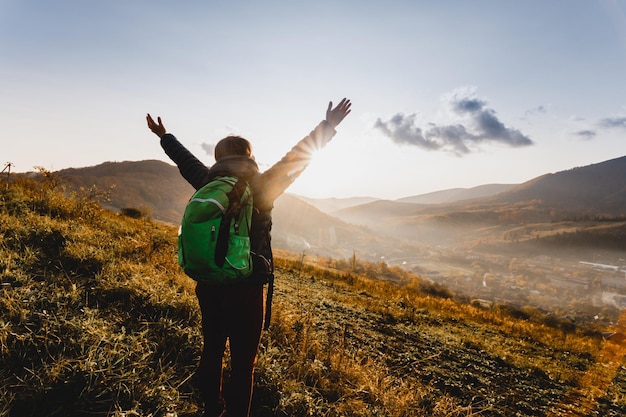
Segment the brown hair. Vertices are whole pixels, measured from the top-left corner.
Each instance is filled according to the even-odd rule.
[[[214,151],[215,159],[218,160],[223,157],[230,156],[243,156],[252,157],[252,146],[248,140],[239,136],[229,136],[220,140],[215,146]]]

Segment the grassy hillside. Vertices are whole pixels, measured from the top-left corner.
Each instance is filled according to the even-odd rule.
[[[151,160],[136,162],[106,162],[92,167],[64,169],[55,173],[68,188],[75,190],[82,189],[95,189],[106,193],[107,203],[116,208],[135,207],[151,212],[154,218],[175,224],[179,223],[185,205],[193,192],[193,188],[181,177],[177,167],[161,161]]]
[[[531,309],[517,310],[499,304],[487,310],[478,302],[469,305],[452,301],[450,292],[385,264],[367,264],[356,259],[322,260],[281,253],[277,260],[278,272],[272,328],[263,335],[256,376],[253,416],[503,416],[622,415],[626,412],[626,367],[622,324],[612,329],[584,329],[564,325]],[[175,260],[175,229],[169,226],[108,212],[80,193],[68,198],[56,190],[54,178],[46,177],[40,182],[26,180],[0,185],[0,416],[194,416],[198,410],[198,395],[193,376],[201,348],[199,313],[193,294],[193,282],[180,273]],[[618,335],[603,341],[600,331],[620,331]]]

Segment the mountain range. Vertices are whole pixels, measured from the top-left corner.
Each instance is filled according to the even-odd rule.
[[[415,251],[413,245],[463,243],[496,226],[498,235],[504,233],[503,226],[513,227],[523,223],[552,222],[578,218],[608,217],[613,218],[626,215],[626,156],[595,164],[543,175],[520,184],[489,184],[467,189],[459,188],[403,198],[395,201],[382,200],[371,197],[359,197],[328,199],[312,199],[287,193],[280,197],[275,203],[273,240],[276,247],[316,253],[325,256],[344,257],[357,251],[365,257],[376,258],[382,253],[396,252],[405,245],[402,251]],[[180,175],[176,167],[161,161],[147,160],[134,162],[107,162],[96,166],[61,170],[55,173],[70,190],[86,190],[94,187],[107,194],[107,200],[103,204],[114,210],[130,207],[140,208],[150,214],[154,219],[175,224],[179,222],[185,205],[194,190]]]

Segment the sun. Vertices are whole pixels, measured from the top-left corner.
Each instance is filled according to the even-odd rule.
[[[313,198],[337,198],[346,197],[346,192],[341,190],[346,187],[346,184],[356,180],[354,173],[356,172],[355,162],[343,157],[335,152],[331,151],[328,149],[316,149],[310,155],[309,165],[307,167],[287,190],[287,192]]]

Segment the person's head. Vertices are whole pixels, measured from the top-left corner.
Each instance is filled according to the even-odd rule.
[[[215,146],[214,151],[215,160],[228,156],[245,156],[253,159],[252,152],[252,146],[248,140],[239,136],[229,136],[220,140]]]

